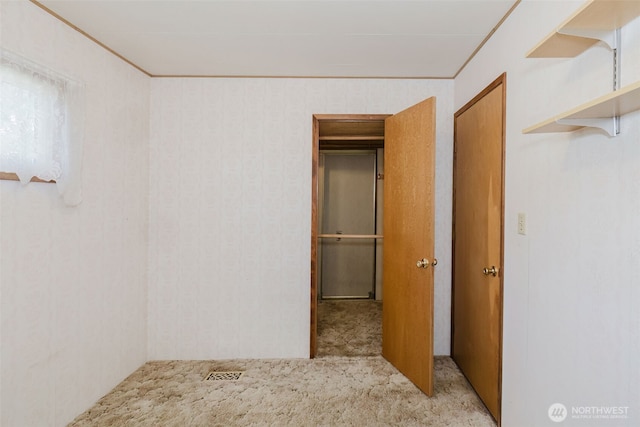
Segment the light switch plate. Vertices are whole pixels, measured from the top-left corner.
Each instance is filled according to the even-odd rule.
[[[525,235],[527,234],[526,221],[526,214],[524,213],[518,213],[518,217],[517,230],[518,234]]]

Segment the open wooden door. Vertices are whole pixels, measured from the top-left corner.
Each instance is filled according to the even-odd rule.
[[[435,98],[431,98],[386,119],[385,124],[384,236],[383,271],[384,296],[383,309],[383,356],[427,395],[433,395],[433,353],[434,225],[435,143]]]

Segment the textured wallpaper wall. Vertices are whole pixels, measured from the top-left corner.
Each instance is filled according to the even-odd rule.
[[[86,87],[86,133],[83,164],[83,202],[77,207],[65,207],[54,185],[33,183],[24,187],[18,182],[0,181],[1,376],[1,426],[54,426],[65,425],[92,404],[146,360],[146,328],[149,78],[134,69],[27,1],[0,1],[0,46],[84,82]]]
[[[503,71],[507,71],[507,114],[503,378],[503,425],[531,426],[552,425],[547,412],[552,403],[563,403],[571,413],[573,407],[629,407],[628,419],[573,419],[570,414],[562,425],[637,425],[640,396],[640,365],[636,362],[640,349],[640,237],[640,137],[640,111],[621,117],[621,134],[612,138],[600,130],[586,129],[577,132],[523,135],[521,130],[612,91],[612,52],[600,43],[575,58],[526,59],[525,54],[584,3],[524,1],[455,81],[455,105],[459,108]],[[640,81],[640,17],[623,28],[622,45],[622,85]],[[520,211],[526,213],[528,233],[524,236],[517,234],[517,215]]]
[[[437,144],[436,253],[440,263],[436,274],[435,325],[435,352],[448,355],[450,320],[450,261],[453,83],[445,80],[255,79],[154,79],[151,84],[151,102],[149,268],[149,359],[173,359],[307,357],[309,350],[309,310],[312,114],[382,114],[398,112],[430,96],[437,96]]]

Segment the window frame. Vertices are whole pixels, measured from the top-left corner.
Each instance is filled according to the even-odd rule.
[[[3,58],[2,59],[18,65],[22,71],[27,71],[38,76],[40,80],[51,84],[57,93],[58,99],[60,103],[60,98],[63,94],[65,89],[69,83],[69,79],[57,75],[53,71],[44,72],[42,67],[26,59],[5,50],[0,50]],[[4,180],[13,181],[20,181],[19,175],[15,172],[7,172],[0,168],[0,181]],[[49,183],[54,184],[58,183],[56,179],[46,180],[36,176],[32,176],[29,182]],[[65,113],[65,120],[68,120],[68,113]],[[68,107],[65,103],[65,109]]]

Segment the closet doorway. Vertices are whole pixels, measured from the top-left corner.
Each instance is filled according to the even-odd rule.
[[[311,314],[312,333],[310,345],[311,357],[315,357],[318,349],[316,331],[318,320],[318,306],[322,301],[351,299],[382,300],[382,240],[374,237],[381,234],[383,177],[384,119],[390,115],[314,115],[312,210],[312,241],[317,243],[312,245]],[[360,214],[351,215],[355,208]]]
[[[384,239],[383,268],[384,300],[382,307],[382,327],[381,332],[382,356],[426,394],[433,395],[433,336],[434,270],[437,264],[435,256],[435,186],[436,98],[431,97],[393,115],[387,116],[313,116],[311,248],[311,282],[310,357],[317,355],[318,309],[318,241],[320,237],[318,227],[318,189],[319,151],[321,141],[329,143],[339,142],[370,144],[384,142],[386,175],[384,180],[385,198],[382,209],[384,213]],[[376,121],[383,134],[342,133],[335,135],[322,125],[338,123],[339,127],[349,123],[370,125]],[[326,238],[343,238],[347,236],[336,234]]]
[[[318,249],[319,245],[318,212],[318,179],[320,143],[377,144],[384,142],[384,200],[382,208],[384,217],[383,285],[384,289],[381,336],[382,356],[386,359],[428,396],[433,395],[433,336],[434,270],[437,264],[435,253],[435,185],[436,97],[430,97],[393,115],[361,116],[313,116],[311,251],[310,358],[317,355],[318,311]],[[364,133],[362,127],[377,126],[377,133]],[[338,127],[339,133],[332,132],[332,124]],[[346,236],[337,234],[328,236],[334,238]],[[354,126],[356,130],[346,131],[350,126]]]

